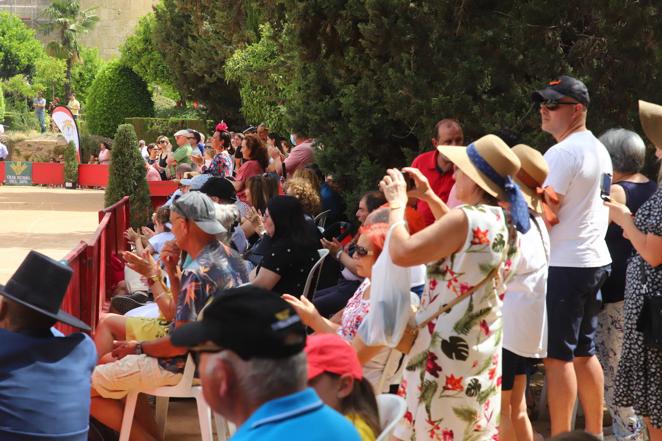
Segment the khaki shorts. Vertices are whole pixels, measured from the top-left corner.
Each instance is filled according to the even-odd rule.
[[[180,381],[182,374],[175,374],[160,367],[156,358],[143,355],[129,355],[115,362],[99,365],[94,370],[92,376],[92,386],[101,397],[111,399],[124,399],[130,390],[145,391],[164,386],[170,386],[175,385]]]

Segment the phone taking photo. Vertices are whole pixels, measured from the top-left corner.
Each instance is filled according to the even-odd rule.
[[[610,194],[612,181],[612,175],[608,173],[603,173],[601,183],[601,192],[600,196],[603,201],[611,202]]]

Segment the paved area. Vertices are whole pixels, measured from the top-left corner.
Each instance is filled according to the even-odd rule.
[[[59,188],[7,186],[3,184],[0,188],[0,283],[4,284],[32,248],[54,258],[61,259],[82,240],[90,239],[98,224],[98,210],[103,208],[103,190],[67,190]]]

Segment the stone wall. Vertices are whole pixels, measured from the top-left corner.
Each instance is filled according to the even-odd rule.
[[[98,48],[102,58],[107,60],[119,55],[119,47],[133,31],[140,18],[151,11],[160,0],[81,0],[81,6],[84,10],[94,8],[94,12],[100,19],[93,31],[85,35],[81,40],[85,46]],[[0,11],[10,13],[18,16],[28,25],[35,28],[44,21],[40,12],[52,2],[48,0],[0,0]],[[45,43],[51,40],[51,37],[38,33],[38,38]]]
[[[94,13],[101,18],[94,30],[83,37],[82,42],[85,46],[98,48],[102,58],[107,59],[118,56],[120,46],[128,36],[132,34],[140,18],[151,11],[153,6],[157,4],[159,0],[81,0],[81,5],[83,9],[95,8]]]

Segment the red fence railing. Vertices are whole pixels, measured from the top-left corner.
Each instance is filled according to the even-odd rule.
[[[108,297],[110,285],[110,273],[109,268],[112,253],[119,253],[125,250],[127,243],[122,234],[130,224],[129,209],[129,197],[127,196],[115,204],[99,212],[100,222],[90,243],[83,241],[64,258],[73,270],[74,274],[62,304],[63,310],[79,318],[89,325],[93,331],[99,319],[100,314]],[[58,329],[67,334],[75,331],[72,327],[58,323]]]

